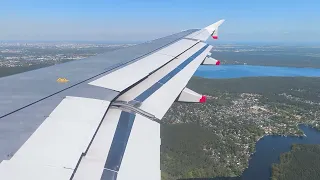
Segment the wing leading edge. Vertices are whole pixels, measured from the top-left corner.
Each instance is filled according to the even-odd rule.
[[[161,179],[160,160],[160,126],[162,118],[175,100],[190,102],[203,101],[203,96],[196,93],[185,87],[196,70],[210,54],[211,46],[203,42],[211,36],[217,36],[218,27],[225,21],[221,20],[201,30],[196,31],[141,58],[120,68],[113,69],[110,73],[98,77],[85,83],[89,86],[120,93],[111,100],[94,99],[79,97],[69,97],[63,100],[59,104],[37,129],[32,135],[9,160],[2,161],[0,165],[0,179],[23,179],[27,178],[36,180],[45,179],[75,179],[79,180],[92,179],[124,180],[129,179]]]

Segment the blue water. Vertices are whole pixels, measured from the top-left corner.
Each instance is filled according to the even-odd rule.
[[[307,137],[294,137],[272,136],[266,136],[259,140],[256,145],[256,151],[251,157],[249,162],[249,166],[243,173],[241,177],[227,178],[214,178],[214,180],[226,179],[239,180],[269,180],[271,175],[271,167],[273,163],[279,163],[280,154],[286,152],[290,151],[292,144],[320,144],[320,132],[313,128],[307,127],[309,126],[299,125],[300,129],[303,130]],[[198,70],[196,71],[195,76],[218,79],[229,78],[252,77],[269,76],[294,77],[292,76],[320,77],[320,69],[312,68],[305,68],[283,67],[262,66],[242,65],[224,65],[220,66],[200,66]]]
[[[196,71],[195,76],[198,76],[208,78],[233,78],[246,77],[267,76],[297,76],[316,77],[320,77],[320,69],[314,68],[305,68],[285,67],[263,66],[241,65],[222,65],[220,66],[200,66],[198,70]]]
[[[256,144],[256,152],[252,155],[249,161],[249,166],[243,173],[241,177],[224,177],[212,178],[212,180],[269,180],[272,174],[271,169],[273,163],[279,163],[279,158],[282,153],[289,152],[292,144],[320,144],[320,131],[310,127],[304,125],[300,125],[299,128],[305,133],[306,137],[292,137],[276,136],[272,135],[266,136],[259,140]]]
[[[271,167],[273,163],[279,163],[279,158],[281,153],[287,152],[291,150],[291,144],[320,144],[320,132],[313,128],[303,125],[299,125],[300,129],[303,130],[307,137],[295,137],[273,136],[266,136],[259,140],[256,145],[256,152],[251,156],[251,160],[249,162],[249,166],[243,173],[241,179],[246,180],[269,180],[271,175]]]

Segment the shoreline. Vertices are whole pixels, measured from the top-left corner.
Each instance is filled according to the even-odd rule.
[[[257,151],[256,146],[258,142],[262,139],[266,137],[276,137],[293,138],[306,138],[308,137],[305,133],[299,126],[305,126],[305,127],[313,129],[320,133],[320,129],[319,131],[316,127],[311,126],[308,124],[299,123],[298,125],[297,123],[297,127],[304,132],[304,135],[284,135],[266,134],[264,135],[259,137],[257,141],[255,143],[255,151],[251,153],[250,154],[250,158],[248,160],[248,166],[243,170],[241,175],[239,176],[234,176],[241,178],[246,170],[248,169],[250,165],[250,161],[252,160],[253,156]],[[292,147],[290,147],[290,150],[279,154],[278,158],[280,158],[281,154],[286,153],[291,151]],[[232,177],[233,176],[229,176],[225,178]],[[272,168],[272,163],[271,166],[268,168]],[[293,146],[291,145],[296,144],[294,143],[290,145]],[[272,175],[271,173],[270,178]]]

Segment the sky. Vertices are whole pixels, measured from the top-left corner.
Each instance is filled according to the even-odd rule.
[[[219,37],[222,42],[289,42],[320,42],[320,0],[314,0],[194,0],[175,0],[169,1],[161,0],[157,1],[151,0],[30,0],[0,0],[0,40],[56,41],[120,41],[125,42],[150,40],[188,29],[202,28],[221,19],[226,20],[219,30]]]

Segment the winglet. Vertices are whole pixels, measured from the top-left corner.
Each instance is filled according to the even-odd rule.
[[[216,40],[217,38],[218,40],[218,27],[226,20],[221,20],[211,25],[206,27],[205,29],[211,34],[212,38]]]
[[[191,34],[186,37],[188,38],[196,39],[198,40],[205,41],[209,38],[208,37],[212,36],[213,39],[218,39],[218,29],[221,24],[226,20],[223,19],[219,21],[204,28]]]
[[[221,20],[220,20],[217,22],[208,26],[205,28],[203,28],[207,30],[211,33],[212,33],[226,20],[223,19]]]

